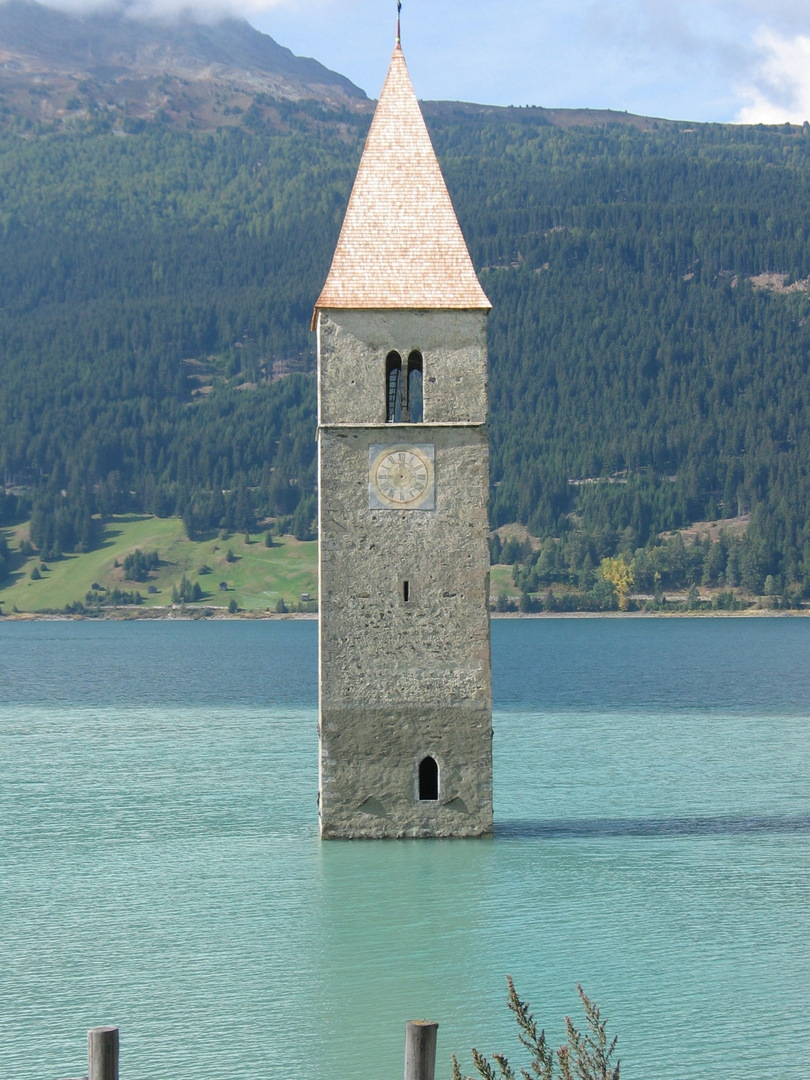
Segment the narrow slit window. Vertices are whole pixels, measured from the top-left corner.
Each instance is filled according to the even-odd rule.
[[[409,354],[408,363],[408,418],[411,423],[423,423],[423,361],[422,356],[417,350]]]
[[[409,581],[405,580],[402,585],[403,601],[408,604],[410,597],[410,590]]]
[[[433,757],[429,756],[422,760],[419,766],[419,801],[437,801],[439,796],[439,769],[436,761]]]
[[[402,422],[403,391],[402,368],[402,360],[398,353],[390,352],[386,360],[387,423],[397,423]]]

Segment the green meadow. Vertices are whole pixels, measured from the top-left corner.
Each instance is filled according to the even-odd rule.
[[[199,582],[203,598],[187,607],[227,609],[233,599],[241,612],[275,612],[280,599],[292,610],[305,593],[317,601],[317,541],[299,542],[291,536],[273,537],[273,548],[266,547],[263,532],[247,539],[241,534],[229,534],[200,541],[189,541],[180,519],[135,515],[116,516],[105,525],[102,544],[89,553],[64,555],[60,560],[43,562],[37,554],[26,558],[19,547],[28,537],[28,523],[3,530],[11,550],[11,575],[0,587],[0,610],[4,614],[58,612],[85,599],[95,584],[105,591],[140,592],[143,609],[171,607],[173,588],[179,587],[184,574],[192,586]],[[146,555],[157,550],[160,564],[143,583],[125,578],[124,560],[138,549]],[[513,581],[512,566],[492,566],[491,587],[493,602],[501,593],[516,600],[520,594]],[[102,605],[102,611],[112,610],[112,606]]]
[[[509,565],[495,565],[491,567],[490,588],[490,596],[493,602],[502,594],[511,599],[518,599],[522,591],[515,586],[513,575],[513,567]]]
[[[247,539],[239,533],[193,542],[187,538],[181,520],[140,515],[117,516],[105,525],[103,543],[87,554],[69,554],[56,561],[43,563],[38,556],[23,557],[19,544],[28,537],[27,525],[4,530],[12,554],[12,573],[0,588],[0,607],[4,613],[57,611],[84,599],[95,584],[106,591],[141,592],[144,608],[172,606],[172,591],[185,575],[192,585],[199,583],[203,599],[188,607],[227,607],[233,599],[240,610],[250,612],[275,611],[280,598],[290,608],[299,603],[303,593],[317,600],[317,542],[299,542],[290,536],[274,537],[274,547],[266,548],[263,533]],[[125,557],[139,549],[145,554],[158,551],[160,563],[144,582],[127,581],[123,570]]]

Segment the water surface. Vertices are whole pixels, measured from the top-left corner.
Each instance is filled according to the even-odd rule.
[[[316,624],[304,622],[0,624],[0,1078],[55,1080],[84,1072],[86,1027],[111,1021],[121,1026],[122,1080],[210,1080],[321,1075],[352,1080],[401,1077],[405,1019],[426,1016],[440,1021],[437,1077],[449,1077],[452,1052],[470,1069],[469,1047],[520,1055],[504,1003],[508,971],[555,1043],[562,1040],[564,1013],[577,1014],[576,981],[598,1000],[619,1040],[623,1076],[631,1080],[802,1078],[810,1046],[803,1009],[810,975],[810,707],[810,619],[578,620],[497,621],[493,626],[496,836],[490,841],[319,843],[317,837]]]

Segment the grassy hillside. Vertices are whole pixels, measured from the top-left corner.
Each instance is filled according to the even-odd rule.
[[[28,544],[29,523],[0,530],[0,546],[7,545],[10,574],[0,586],[0,615],[84,612],[95,616],[125,611],[129,616],[182,610],[224,614],[317,610],[317,543],[276,536],[272,548],[266,547],[263,532],[246,541],[243,534],[224,532],[197,542],[189,539],[181,520],[121,514],[105,525],[99,547],[86,553],[65,555],[56,560],[43,560]],[[745,530],[745,522],[705,522],[664,538],[652,551],[641,551],[624,563],[630,569],[630,610],[664,611],[739,610],[747,608],[802,609],[801,596],[770,578],[762,595],[749,584],[727,577],[717,568],[739,561]],[[504,559],[491,567],[491,610],[535,612],[617,610],[619,598],[615,588],[605,586],[607,560],[591,574],[571,572],[563,545],[540,544],[521,526],[506,526],[492,537],[493,556]],[[126,560],[139,550],[145,557],[157,552],[156,565],[142,580]],[[179,604],[176,594],[185,579],[188,591],[199,585],[199,599]]]
[[[129,515],[116,517],[106,526],[101,545],[90,553],[70,555],[44,565],[38,557],[24,557],[18,549],[27,536],[28,525],[5,531],[11,551],[12,575],[0,589],[0,604],[6,615],[16,609],[21,612],[59,611],[84,599],[94,584],[102,587],[101,596],[117,588],[123,592],[141,592],[144,608],[171,605],[173,588],[179,585],[184,574],[192,584],[199,582],[204,596],[198,606],[226,607],[234,599],[241,611],[274,611],[280,598],[290,607],[298,603],[303,592],[317,599],[316,543],[297,541],[291,537],[275,538],[274,547],[266,548],[263,534],[247,542],[241,533],[195,543],[188,539],[179,519],[161,519],[149,516]],[[124,575],[124,559],[136,550],[159,553],[160,563],[145,582],[128,581]],[[31,580],[35,569],[41,574],[39,580]],[[227,592],[219,588],[221,581],[227,583]]]

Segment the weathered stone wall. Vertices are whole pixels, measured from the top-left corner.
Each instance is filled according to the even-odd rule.
[[[359,701],[354,707],[327,709],[321,718],[322,730],[321,836],[325,838],[460,837],[489,835],[492,831],[491,711],[463,706],[442,708],[369,706]],[[438,802],[418,801],[418,764],[428,753],[435,757],[440,769],[440,786]]]
[[[319,419],[320,425],[386,424],[385,358],[394,350],[406,361],[412,351],[419,351],[423,358],[424,423],[484,423],[487,419],[487,388],[486,311],[321,311],[319,315]]]
[[[323,837],[483,835],[492,830],[491,688],[489,619],[488,480],[488,440],[485,426],[456,427],[408,426],[407,440],[435,446],[435,510],[369,510],[369,446],[406,440],[404,425],[381,425],[375,428],[320,428],[320,633],[321,825]],[[418,801],[418,763],[430,753],[440,768],[439,802]],[[322,400],[332,395],[323,373],[331,368],[321,341]],[[386,347],[376,354],[377,383],[387,352]],[[421,345],[428,375],[429,348]],[[402,584],[408,580],[410,597],[405,601]]]

